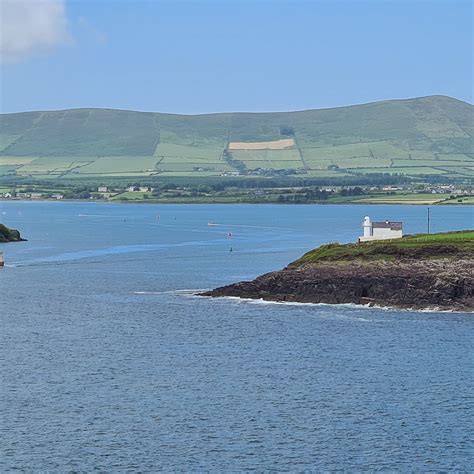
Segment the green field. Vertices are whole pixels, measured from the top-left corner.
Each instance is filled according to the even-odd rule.
[[[442,202],[442,204],[457,205],[462,204],[469,205],[473,205],[474,203],[474,196],[460,196],[453,199],[449,199],[445,201]]]
[[[419,177],[442,176],[464,179],[474,177],[474,134],[473,105],[444,96],[432,96],[415,99],[387,101],[330,109],[274,113],[228,113],[191,116],[106,109],[79,109],[59,111],[4,114],[0,116],[0,174],[24,177],[59,179],[98,176],[219,176],[228,170],[244,174],[261,169],[267,173],[287,171],[291,175],[303,172],[308,176],[340,176],[385,173]],[[294,140],[294,146],[287,149],[227,149],[229,142],[270,142],[290,138]]]
[[[304,164],[301,159],[299,151],[295,149],[272,150],[269,149],[265,150],[232,150],[231,154],[233,158],[243,163],[247,169],[253,170],[258,168],[269,169],[292,169],[303,168]]]
[[[444,200],[450,196],[448,195],[433,194],[423,193],[401,193],[397,194],[393,194],[369,196],[362,196],[357,198],[357,203],[389,203],[393,204],[397,203],[404,204],[433,204]]]
[[[421,259],[443,258],[457,254],[462,255],[469,255],[472,259],[472,253],[474,249],[474,230],[429,234],[408,235],[398,239],[365,242],[361,244],[331,244],[323,245],[307,253],[290,265],[296,267],[303,264],[316,264],[320,262],[335,261],[339,262],[360,260],[393,260],[407,257]]]
[[[118,201],[122,200],[135,201],[143,201],[145,196],[151,196],[151,193],[135,192],[126,192],[119,194],[110,198],[111,201]]]

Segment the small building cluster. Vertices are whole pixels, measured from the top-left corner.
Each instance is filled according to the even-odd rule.
[[[377,222],[372,222],[369,216],[365,216],[363,223],[363,235],[359,238],[359,242],[364,242],[378,240],[385,240],[401,238],[403,235],[402,222],[385,221]]]
[[[27,200],[38,200],[47,198],[50,199],[54,199],[59,200],[64,198],[63,194],[56,193],[52,194],[48,194],[37,192],[6,192],[4,193],[0,193],[0,199],[4,199]]]
[[[130,186],[125,190],[128,192],[144,192],[144,193],[148,192],[152,192],[156,189],[155,188],[147,186]]]

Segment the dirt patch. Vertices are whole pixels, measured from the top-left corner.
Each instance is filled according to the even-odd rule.
[[[228,149],[233,150],[261,150],[268,149],[279,150],[289,148],[295,145],[294,139],[290,138],[291,139],[283,139],[271,141],[259,142],[230,142],[228,148]]]

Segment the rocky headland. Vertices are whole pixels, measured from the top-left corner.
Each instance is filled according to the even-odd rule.
[[[353,244],[328,244],[311,251],[282,270],[265,274],[252,281],[245,281],[218,288],[201,294],[202,296],[221,297],[229,296],[274,301],[335,304],[350,303],[414,309],[434,309],[460,311],[474,311],[474,231],[463,231],[435,234],[406,236],[400,239]]]
[[[0,224],[0,243],[15,242],[16,242],[24,241],[27,240],[22,238],[19,231],[14,229],[11,229],[2,224]]]

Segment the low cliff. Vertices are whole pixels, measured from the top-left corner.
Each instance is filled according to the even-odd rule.
[[[26,239],[21,238],[20,232],[18,230],[10,229],[4,225],[0,223],[0,243],[25,241],[24,240]]]
[[[242,282],[219,288],[202,294],[215,297],[229,296],[276,301],[337,304],[344,303],[366,304],[406,308],[437,308],[447,310],[474,311],[474,231],[464,231],[438,234],[406,236],[402,239],[343,245],[335,244],[324,245],[308,253],[282,270],[263,275],[252,281]]]

